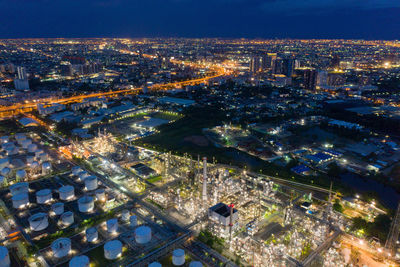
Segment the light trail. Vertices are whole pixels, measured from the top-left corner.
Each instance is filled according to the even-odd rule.
[[[137,87],[139,88],[125,89],[113,91],[85,94],[70,97],[54,99],[44,99],[31,103],[19,103],[8,106],[0,106],[0,118],[3,117],[13,116],[19,114],[31,111],[37,109],[37,104],[47,104],[45,105],[67,103],[80,102],[87,98],[104,97],[112,97],[123,94],[139,94],[143,89],[143,87]],[[204,68],[208,67],[213,73],[212,75],[200,78],[177,82],[173,82],[164,84],[154,84],[148,89],[151,91],[165,91],[173,88],[191,85],[197,85],[208,81],[215,78],[230,74],[226,69],[217,65],[197,64],[199,63],[188,62],[177,60],[170,60],[175,64],[184,64],[191,67],[198,68]],[[138,54],[139,53],[125,50],[118,50],[122,53]],[[143,57],[154,59],[157,57],[143,53]]]

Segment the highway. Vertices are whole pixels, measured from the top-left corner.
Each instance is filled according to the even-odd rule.
[[[38,104],[62,104],[80,102],[88,98],[103,97],[113,97],[119,95],[138,94],[145,88],[141,87],[137,87],[137,88],[117,90],[113,91],[84,94],[69,97],[53,99],[48,99],[48,98],[26,103],[18,103],[8,106],[0,106],[0,117],[7,117],[31,111],[36,109]],[[217,65],[197,64],[197,63],[174,60],[173,64],[184,64],[196,68],[208,68],[213,73],[208,76],[184,81],[161,84],[155,84],[148,89],[151,91],[162,91],[169,90],[173,88],[191,85],[196,85],[207,82],[212,79],[229,74],[229,72],[222,67]],[[154,56],[148,55],[142,55],[145,57],[154,58]],[[123,50],[119,52],[127,52]],[[129,52],[135,54],[137,53],[131,52]]]

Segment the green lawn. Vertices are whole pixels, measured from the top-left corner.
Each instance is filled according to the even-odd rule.
[[[156,175],[158,176],[154,176],[147,179],[147,181],[154,184],[155,183],[161,180],[162,180],[162,176],[160,175]]]

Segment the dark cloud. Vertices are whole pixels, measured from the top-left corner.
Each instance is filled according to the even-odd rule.
[[[276,37],[307,38],[356,38],[379,39],[399,39],[398,30],[400,23],[400,0],[108,0],[0,0],[0,38],[49,37],[151,37],[159,36],[164,37],[172,36],[193,37],[229,37],[272,38]]]

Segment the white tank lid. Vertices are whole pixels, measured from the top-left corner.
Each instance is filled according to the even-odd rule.
[[[181,257],[184,256],[185,252],[183,249],[175,249],[173,252],[173,256],[177,257]]]
[[[80,255],[82,256],[76,256],[71,259],[69,263],[69,267],[88,267],[90,262],[88,257],[84,255]]]

